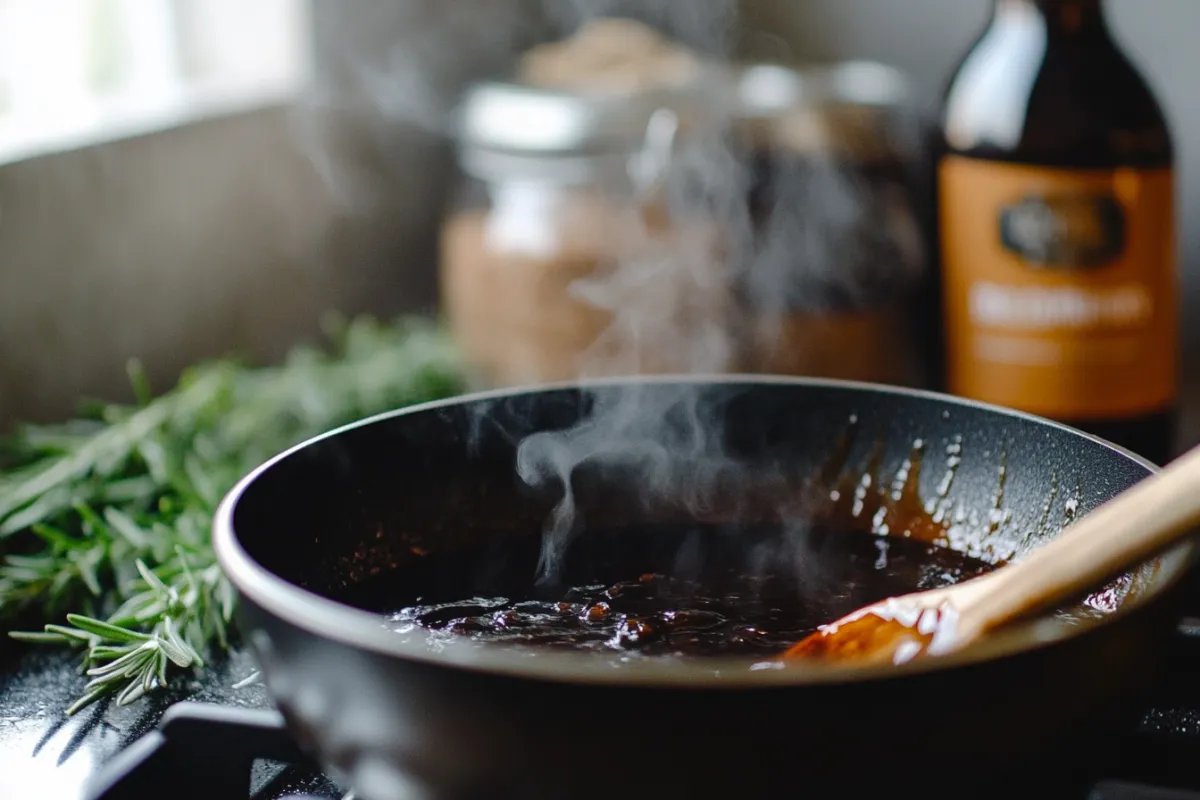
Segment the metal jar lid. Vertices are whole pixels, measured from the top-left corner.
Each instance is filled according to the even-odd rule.
[[[494,174],[512,171],[562,173],[573,164],[582,170],[598,161],[628,158],[643,146],[651,120],[664,109],[674,113],[682,130],[715,123],[732,112],[735,95],[725,72],[713,70],[701,72],[701,79],[693,85],[625,93],[587,93],[537,87],[509,81],[486,81],[469,88],[459,108],[455,133],[463,167],[474,174]]]

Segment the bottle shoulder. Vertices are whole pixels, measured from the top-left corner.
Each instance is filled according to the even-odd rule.
[[[1175,160],[1168,123],[1154,93],[1137,68],[1113,42],[1056,41],[1041,31],[990,30],[979,37],[960,63],[945,92],[941,120],[942,144],[946,151],[983,158],[1069,167],[1168,166]]]

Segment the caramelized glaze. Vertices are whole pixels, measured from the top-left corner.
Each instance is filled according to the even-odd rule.
[[[734,655],[793,658],[845,658],[884,640],[902,640],[897,661],[921,654],[932,638],[932,617],[919,622],[875,612],[844,621],[843,616],[888,598],[945,586],[988,572],[1073,517],[1079,502],[1079,488],[1064,498],[1055,478],[1034,531],[1017,531],[1005,503],[1006,457],[1000,452],[992,500],[985,508],[965,509],[950,498],[964,452],[961,436],[944,441],[943,472],[923,484],[933,489],[927,501],[921,495],[922,471],[930,460],[930,445],[918,438],[902,462],[885,472],[883,444],[862,441],[858,419],[853,415],[827,459],[783,501],[771,490],[768,494],[788,524],[721,524],[708,519],[690,524],[588,532],[574,540],[556,586],[533,584],[539,543],[536,535],[511,539],[473,554],[424,554],[411,566],[355,589],[347,602],[386,613],[396,632],[427,636],[431,644],[453,638],[539,648],[557,647],[618,653],[622,662],[638,656]],[[1127,586],[1120,581],[1084,601],[1084,606],[1101,613],[1115,609]],[[409,587],[408,602],[396,603],[396,585]]]
[[[679,537],[678,532],[652,528],[626,531],[609,538],[608,552],[625,552],[618,559],[576,558],[568,587],[494,586],[489,593],[428,596],[390,615],[391,625],[401,633],[423,632],[433,642],[463,636],[477,642],[615,652],[627,657],[732,655],[773,658],[826,623],[863,606],[900,593],[944,586],[989,571],[990,564],[930,543],[843,530],[790,531],[786,529],[704,527]],[[676,548],[679,555],[663,560],[653,558],[649,546],[639,554],[635,538],[674,540],[663,552]],[[594,572],[587,564],[604,565]]]

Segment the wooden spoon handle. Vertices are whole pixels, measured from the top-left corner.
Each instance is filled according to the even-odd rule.
[[[974,598],[987,612],[986,629],[1071,598],[1096,587],[1159,552],[1200,526],[1200,447],[1194,448],[1161,470],[1088,513],[1053,540],[1035,550],[1021,560],[989,576],[985,590]]]

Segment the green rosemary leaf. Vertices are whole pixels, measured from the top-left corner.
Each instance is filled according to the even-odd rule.
[[[20,565],[11,561],[3,567],[3,575],[6,579],[15,583],[25,582],[26,583],[35,583],[40,581],[43,577],[41,571],[34,567]]]
[[[153,394],[147,374],[139,359],[130,359],[127,364],[126,371],[138,405],[143,407],[149,405],[153,400]]]
[[[133,478],[114,480],[105,484],[103,488],[102,499],[106,504],[141,503],[151,500],[159,489],[159,483],[150,475],[141,475]]]
[[[46,632],[58,634],[68,639],[84,643],[91,643],[93,637],[84,631],[54,624],[47,624],[44,628]]]
[[[107,640],[128,642],[147,641],[151,639],[149,635],[126,628],[113,625],[99,620],[76,614],[68,614],[67,619],[72,625],[81,630]]]
[[[65,714],[69,717],[75,714],[92,703],[108,694],[110,690],[109,688],[101,687],[88,691],[73,704],[66,709]]]
[[[158,645],[169,659],[179,667],[184,668],[190,666],[193,662],[191,654],[175,633],[169,630],[164,637],[158,640]]]
[[[219,503],[222,493],[222,488],[218,486],[213,476],[208,473],[198,458],[193,453],[184,457],[183,472],[199,500],[207,507],[213,508]]]
[[[164,657],[156,660],[156,667],[155,682],[157,686],[165,686],[167,682],[167,677],[168,659]]]
[[[56,563],[53,557],[49,556],[26,556],[13,554],[6,559],[6,569],[13,572],[23,570],[31,571],[35,573],[48,567],[53,567]]]
[[[116,697],[116,704],[121,705],[127,705],[145,694],[145,682],[142,678],[135,681],[131,681]],[[142,674],[152,675],[149,669],[145,669]]]
[[[37,632],[10,631],[8,635],[15,640],[31,643],[45,643],[66,644],[69,640],[67,637],[57,633]]]
[[[103,594],[98,573],[98,563],[105,555],[102,549],[95,549],[84,552],[74,559],[80,579],[91,594],[97,597]]]
[[[85,502],[77,501],[72,504],[83,523],[83,528],[85,532],[97,537],[112,538],[107,525]]]
[[[136,567],[142,578],[152,589],[165,595],[169,595],[170,592],[168,588],[145,564],[141,559],[135,561]]]
[[[171,471],[168,465],[166,452],[162,444],[153,439],[147,439],[137,444],[137,453],[148,472],[148,476],[153,482],[155,486],[161,486],[169,484],[171,480]]]
[[[110,529],[124,538],[135,548],[140,551],[149,548],[153,541],[148,532],[145,531],[131,518],[117,508],[110,506],[104,509],[104,519]]]
[[[101,661],[119,658],[130,652],[130,648],[134,645],[116,646],[96,645],[88,651],[87,656],[90,661]]]
[[[73,537],[55,526],[45,523],[37,523],[29,527],[32,532],[49,545],[58,547],[63,550],[71,550],[88,547],[90,543],[83,539]]]
[[[71,496],[69,490],[64,487],[58,486],[49,489],[35,501],[18,509],[7,518],[0,516],[3,521],[0,525],[0,538],[25,530],[41,521],[54,518],[71,506]],[[13,497],[18,489],[13,489],[11,494],[5,493],[6,497]],[[4,505],[4,500],[0,500],[0,506]]]
[[[88,669],[86,674],[98,678],[110,676],[125,676],[139,670],[146,660],[152,657],[152,653],[155,648],[154,640],[149,640],[138,647],[128,652],[124,655],[102,666]]]
[[[158,675],[161,670],[160,665],[166,661],[160,655],[153,659],[141,673],[141,680],[139,696],[151,691],[157,686],[158,680]]]

